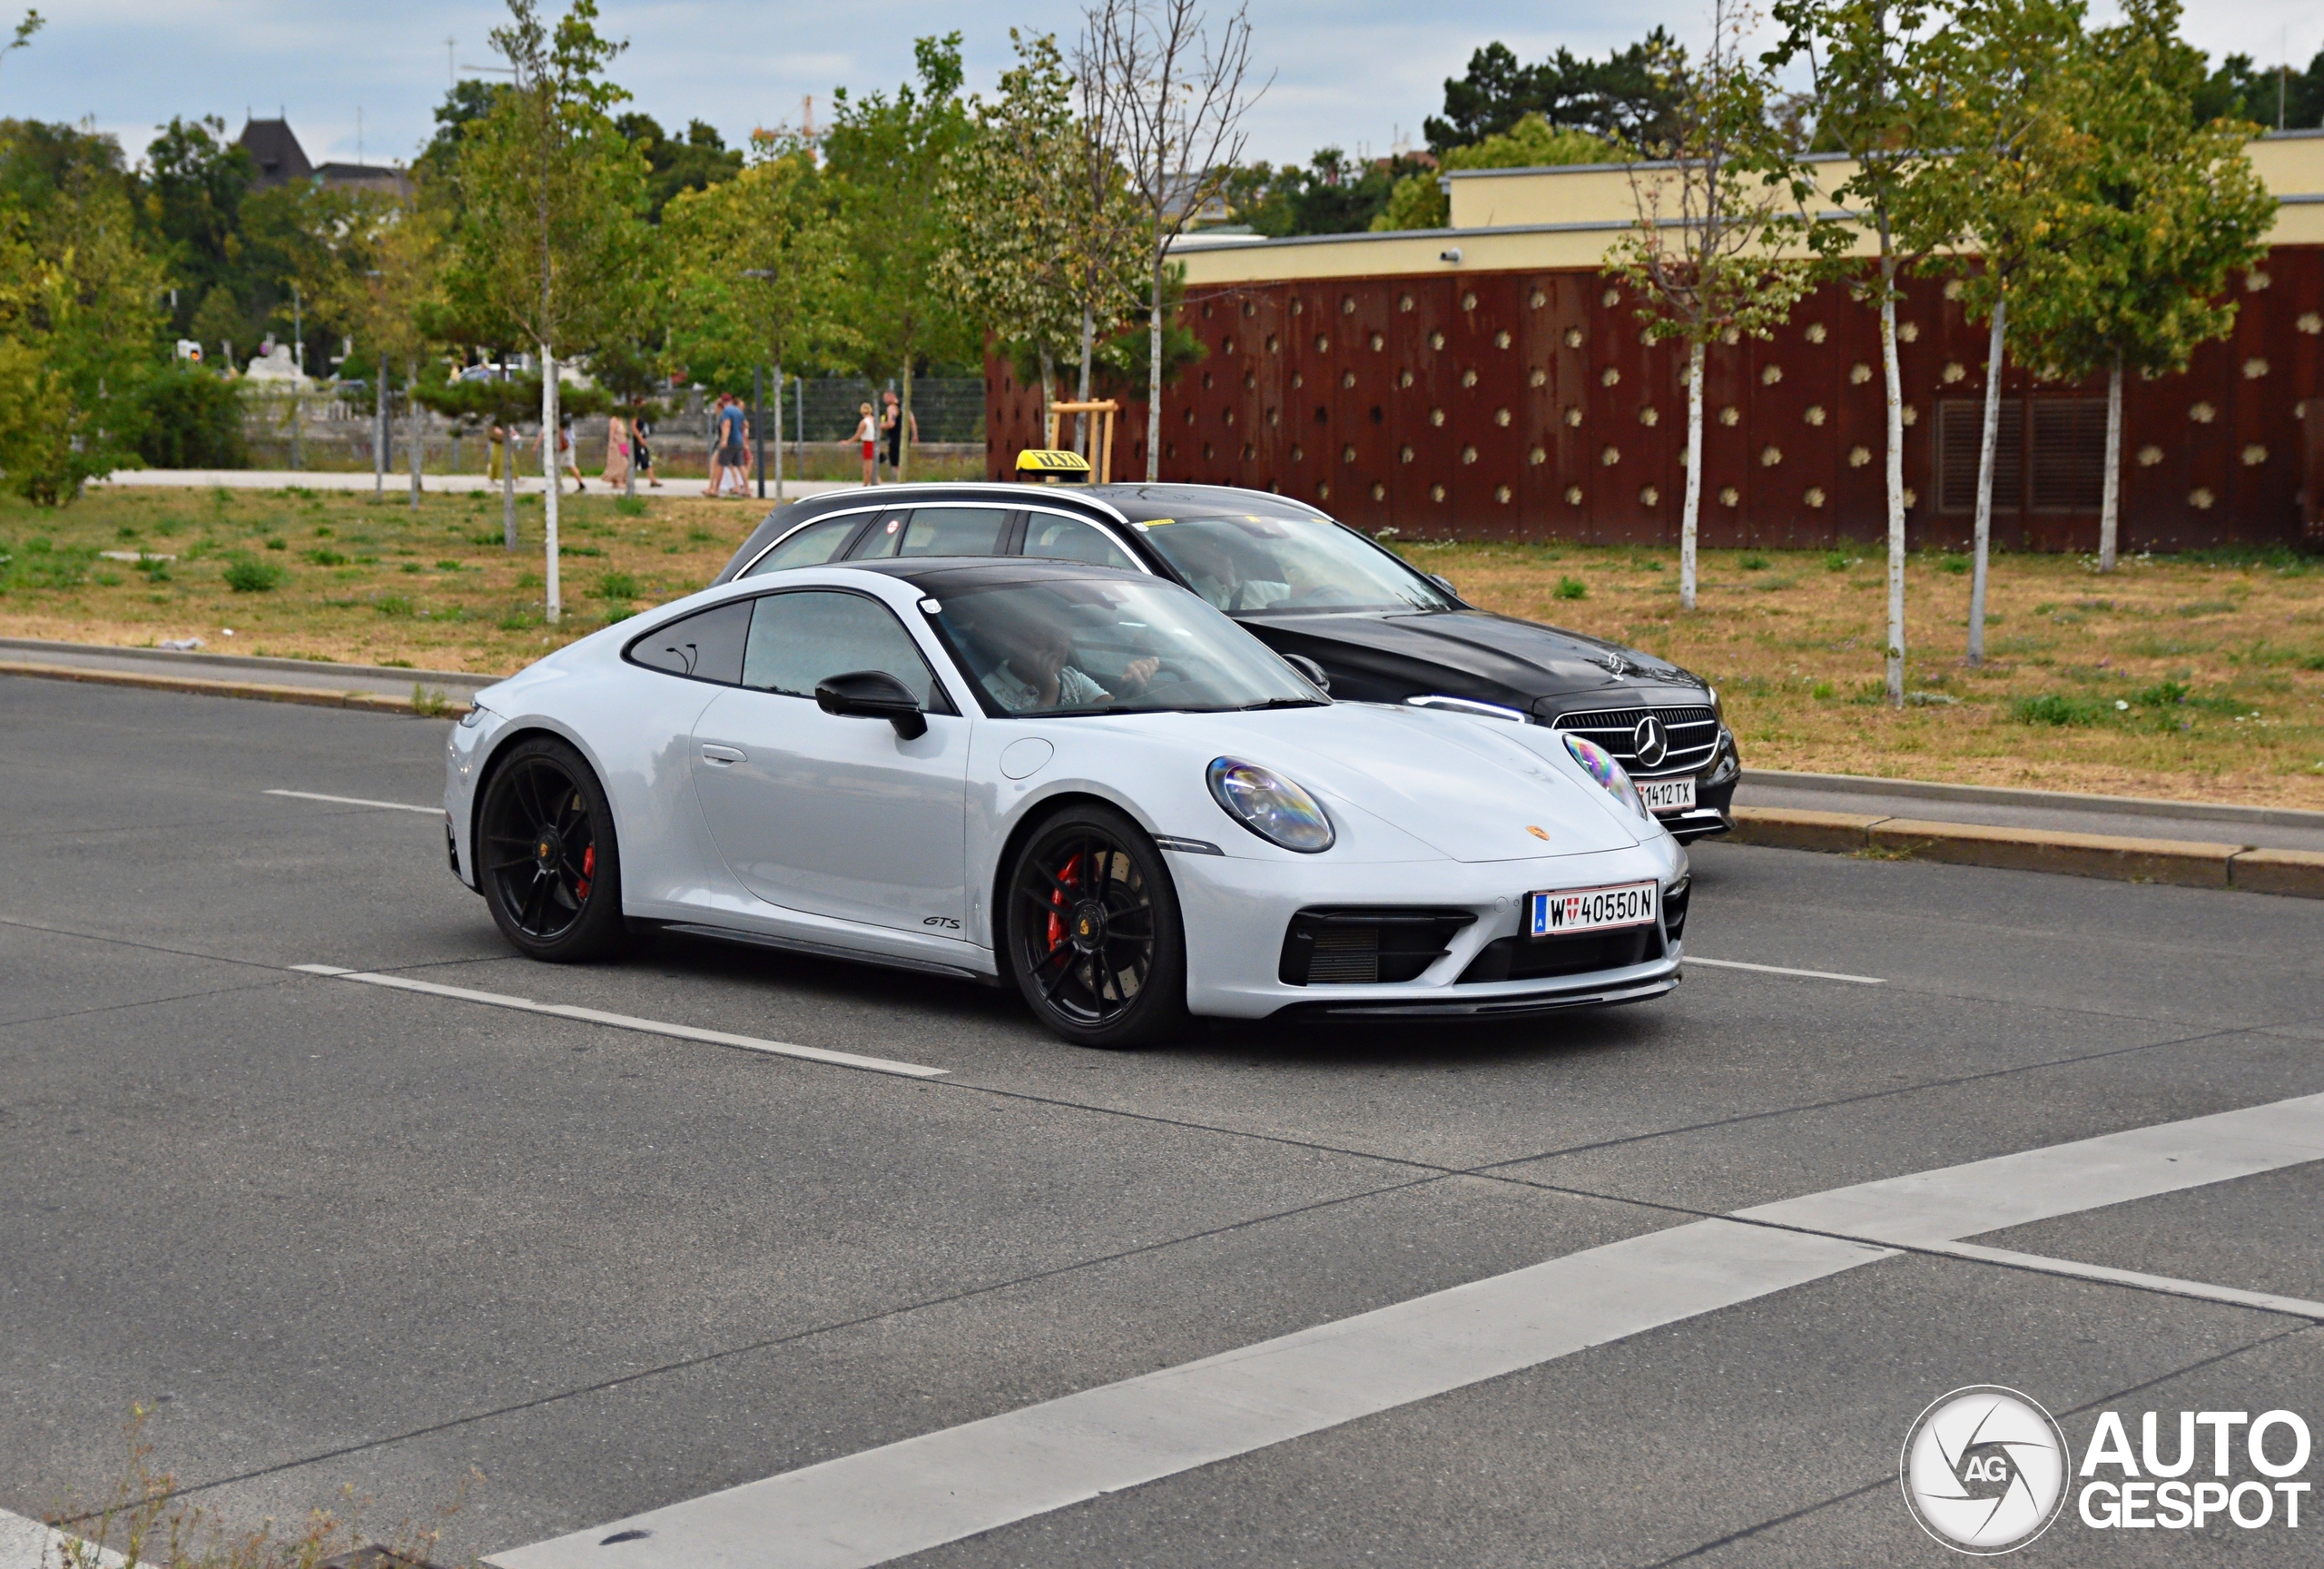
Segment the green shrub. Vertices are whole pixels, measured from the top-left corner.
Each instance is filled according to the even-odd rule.
[[[1554,597],[1561,600],[1581,600],[1587,597],[1587,585],[1580,579],[1568,576],[1561,576],[1554,590]]]
[[[398,595],[382,596],[373,601],[374,608],[382,617],[409,617],[414,614],[414,602],[408,597]]]
[[[1846,572],[1854,563],[1856,558],[1851,557],[1847,551],[1837,548],[1827,552],[1824,558],[1824,565],[1827,570],[1835,573]]]
[[[318,548],[305,552],[306,558],[315,565],[331,567],[346,565],[347,558],[336,550],[325,548]]]
[[[640,591],[635,577],[625,572],[613,571],[603,575],[595,587],[591,591],[596,597],[611,601],[626,601],[637,597]]]
[[[141,403],[144,427],[138,446],[139,456],[148,466],[165,469],[241,469],[249,466],[243,434],[243,384],[201,367],[177,364],[156,374],[147,385]]]
[[[2190,689],[2186,685],[2176,681],[2166,680],[2132,695],[2130,701],[2140,706],[2155,707],[2170,706],[2183,704],[2189,696]]]
[[[624,496],[616,498],[614,504],[615,511],[623,516],[635,518],[645,515],[649,509],[649,504],[645,498]]]
[[[1768,559],[1765,555],[1756,552],[1750,552],[1742,556],[1738,563],[1740,569],[1746,571],[1758,571],[1766,569],[1769,565]]]
[[[1955,554],[1947,554],[1941,557],[1937,564],[1940,570],[1951,575],[1966,575],[1970,570],[1972,563],[1968,557]]]
[[[247,557],[239,557],[230,560],[222,576],[228,587],[237,593],[257,593],[272,591],[285,580],[287,574],[280,565]]]
[[[2018,699],[2013,706],[2013,715],[2019,724],[2058,726],[2084,725],[2096,723],[2106,711],[2104,704],[2095,699],[2073,697],[2057,694],[2044,694]]]

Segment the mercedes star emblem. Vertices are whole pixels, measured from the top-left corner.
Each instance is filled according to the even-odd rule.
[[[1657,766],[1663,761],[1668,750],[1668,736],[1663,724],[1655,716],[1649,715],[1640,720],[1634,733],[1634,752],[1639,765],[1649,768]]]

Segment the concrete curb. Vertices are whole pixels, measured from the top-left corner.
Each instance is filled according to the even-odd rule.
[[[2245,891],[2324,899],[2324,853],[2254,848],[2238,844],[2138,838],[1787,809],[1737,807],[1732,840],[1746,844],[2043,872],[2115,880]]]
[[[0,674],[185,694],[343,708],[408,716],[453,718],[466,713],[471,706],[465,700],[445,696],[437,701],[422,700],[417,682],[414,696],[401,697],[372,693],[99,670],[74,666],[0,661]]]
[[[2324,812],[2221,803],[2080,794],[2016,787],[1974,785],[1857,775],[1784,772],[1748,769],[1745,781],[1777,791],[1790,790],[2049,809],[2311,828],[2324,826]]]

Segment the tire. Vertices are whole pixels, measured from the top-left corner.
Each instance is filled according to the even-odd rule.
[[[1068,807],[1042,824],[1025,840],[1008,869],[1002,955],[1029,1006],[1045,1026],[1075,1045],[1112,1051],[1147,1046],[1179,1037],[1187,1028],[1186,954],[1180,910],[1161,854],[1133,821],[1111,807],[1093,804]]]
[[[494,920],[510,943],[527,957],[548,962],[574,962],[601,958],[617,951],[627,933],[622,916],[618,853],[611,805],[593,771],[571,745],[555,737],[537,735],[518,742],[497,760],[486,784],[477,835],[480,885]]]

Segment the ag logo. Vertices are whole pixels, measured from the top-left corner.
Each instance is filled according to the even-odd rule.
[[[1955,1390],[1935,1402],[1918,1416],[1905,1438],[1899,1467],[1904,1495],[1915,1521],[1941,1544],[1978,1556],[2005,1554],[2029,1544],[2054,1521],[2065,1500],[2070,1457],[2063,1433],[2045,1409],[2022,1394],[1999,1386],[1975,1386]]]
[[[1642,766],[1649,768],[1659,765],[1667,755],[1668,738],[1666,728],[1659,718],[1649,715],[1641,719],[1634,731],[1633,742],[1635,757]]]

